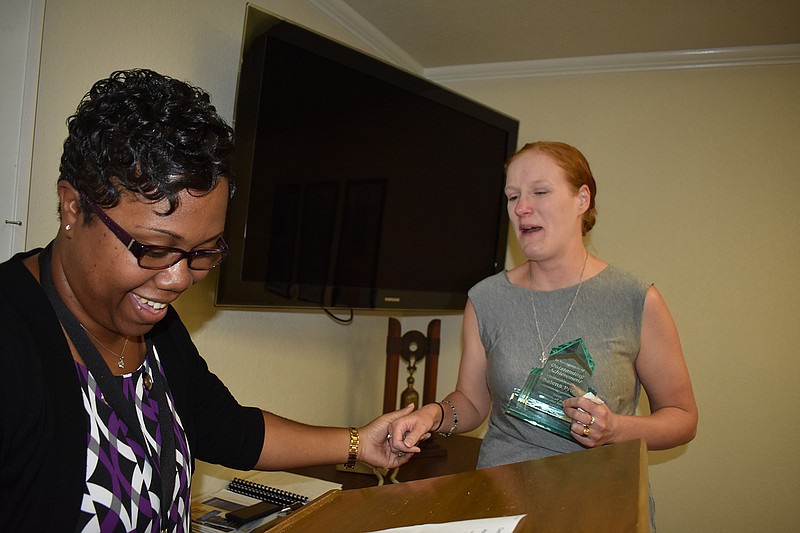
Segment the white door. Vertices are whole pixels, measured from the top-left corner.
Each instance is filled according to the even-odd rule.
[[[0,5],[0,224],[0,262],[25,248],[26,221],[28,202],[37,85],[45,0],[1,0]]]

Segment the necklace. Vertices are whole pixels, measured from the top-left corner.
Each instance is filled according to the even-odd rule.
[[[129,339],[128,335],[125,338],[125,342],[123,346],[122,351],[118,354],[112,350],[103,343],[95,336],[84,326],[81,324],[79,324],[83,330],[106,350],[118,358],[118,362],[117,364],[118,368],[123,369],[125,366],[124,355]]]
[[[578,285],[568,310],[556,331],[546,346],[543,343],[533,293],[533,287],[531,262],[529,262],[528,280],[529,282],[531,304],[533,309],[534,317],[538,340],[541,348],[540,362],[543,366],[549,357],[547,351],[560,332],[566,322],[572,311],[582,286],[584,274],[589,255],[587,249],[580,276]]]

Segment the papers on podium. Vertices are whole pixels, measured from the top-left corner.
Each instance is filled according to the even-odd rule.
[[[234,524],[224,518],[226,513],[244,508],[260,502],[261,500],[226,489],[195,498],[192,502],[192,533],[248,533],[262,531],[268,528],[270,523],[286,513],[274,513],[241,525]],[[243,476],[248,481],[283,491],[305,496],[311,501],[331,490],[341,490],[340,484],[287,472],[279,471],[277,472],[252,472]]]

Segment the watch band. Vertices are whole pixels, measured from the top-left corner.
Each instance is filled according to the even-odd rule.
[[[344,466],[347,469],[354,469],[357,458],[359,447],[359,434],[357,429],[351,426],[349,429],[350,436],[349,449],[348,459]]]

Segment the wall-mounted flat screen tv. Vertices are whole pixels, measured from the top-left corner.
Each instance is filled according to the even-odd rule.
[[[237,146],[236,193],[229,210],[226,234],[232,253],[218,277],[217,305],[238,307],[397,310],[463,310],[469,286],[504,268],[508,223],[503,192],[505,159],[516,149],[518,121],[422,78],[288,22],[278,20],[259,35],[244,42],[234,122]]]

